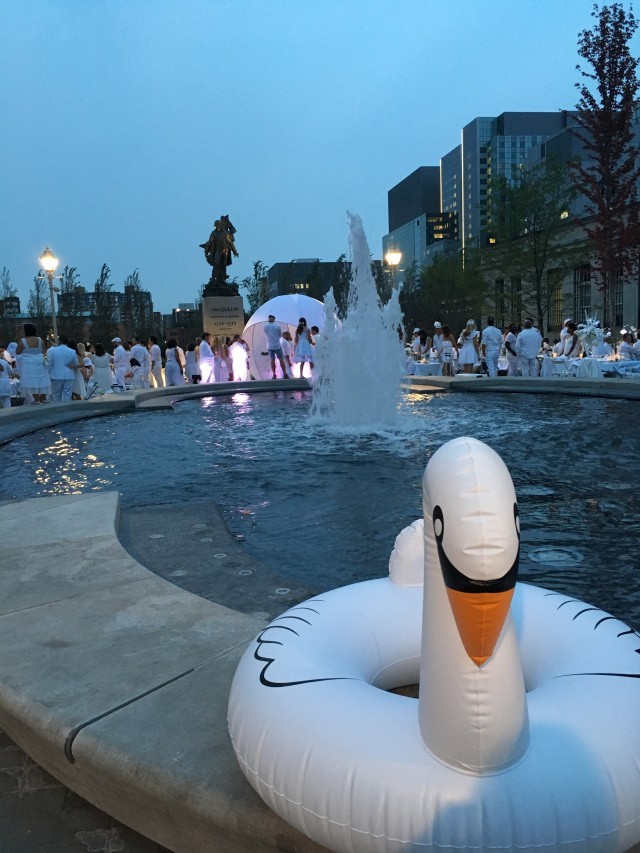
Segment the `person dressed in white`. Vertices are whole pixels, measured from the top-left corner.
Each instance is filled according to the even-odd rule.
[[[215,367],[214,360],[214,354],[210,344],[211,336],[209,332],[204,332],[202,336],[202,340],[199,347],[200,362],[199,363],[202,384],[210,384],[214,382],[214,371]]]
[[[633,350],[637,353],[637,358],[640,358],[640,333],[636,332],[636,340],[633,346]]]
[[[130,369],[130,358],[129,354],[123,345],[120,337],[115,337],[111,342],[116,345],[113,354],[113,358],[115,378],[117,385],[124,389],[126,380],[125,375]]]
[[[248,358],[248,353],[247,346],[237,333],[233,338],[232,344],[229,348],[229,352],[232,360],[234,381],[246,381],[249,379]]]
[[[166,358],[165,375],[166,387],[184,385],[184,378],[178,352],[177,342],[174,338],[167,341]]]
[[[421,345],[420,330],[417,326],[413,331],[413,335],[410,347],[411,352],[411,356],[414,361],[419,361],[421,356]]]
[[[136,375],[141,378],[136,379],[140,383],[138,387],[143,388],[150,388],[150,382],[149,378],[150,374],[150,358],[148,350],[139,337],[135,336],[132,339],[133,344],[131,348],[130,355],[131,359],[136,359],[141,369]]]
[[[268,315],[268,322],[264,324],[263,330],[266,338],[267,348],[269,354],[272,379],[276,379],[276,358],[278,359],[282,372],[283,378],[288,378],[288,374],[285,363],[283,349],[281,344],[282,332],[281,326],[277,323],[274,314]],[[234,376],[235,374],[235,362],[234,364]]]
[[[575,322],[571,318],[567,318],[563,323],[563,327],[560,332],[560,342],[562,345],[562,353],[564,350],[564,345],[567,337],[570,333],[568,329],[569,324],[573,324]]]
[[[603,340],[599,342],[595,348],[593,353],[596,358],[606,358],[612,355],[613,349],[608,341],[609,338],[611,338],[611,332],[606,332]]]
[[[433,348],[437,353],[441,353],[443,338],[442,325],[438,320],[434,324],[433,344]]]
[[[16,346],[16,355],[19,359],[21,386],[23,395],[36,403],[44,403],[49,390],[49,377],[45,363],[45,357],[46,351],[44,341],[37,334],[36,326],[26,322],[23,327],[25,335]]]
[[[479,336],[474,319],[469,319],[459,338],[458,343],[461,347],[459,353],[459,362],[463,367],[464,374],[473,372],[474,365],[480,355],[479,344]]]
[[[634,350],[634,341],[632,333],[628,332],[622,335],[622,339],[618,347],[618,355],[621,360],[636,360],[640,358],[640,353]]]
[[[455,339],[451,332],[450,328],[445,324],[442,328],[442,334],[438,352],[439,359],[442,363],[442,372],[443,376],[453,376],[454,372],[453,368],[454,352],[457,357],[458,352]]]
[[[518,375],[519,359],[516,349],[517,335],[517,328],[515,324],[510,324],[505,338],[506,355],[508,363],[508,376],[514,376]]]
[[[111,392],[115,380],[113,374],[111,367],[112,358],[105,350],[104,346],[100,343],[96,343],[95,348],[95,353],[90,357],[94,368],[94,379],[99,388],[105,393]]]
[[[48,352],[48,360],[51,379],[52,397],[53,401],[71,401],[75,374],[80,368],[76,352],[67,346],[68,339],[64,336],[60,336],[58,345],[51,348]]]
[[[10,368],[9,363],[0,356],[0,408],[11,408],[11,393]]]
[[[516,342],[516,351],[519,357],[521,370],[523,377],[534,377],[538,375],[538,371],[537,356],[540,350],[542,341],[542,337],[538,329],[534,327],[531,320],[527,319],[524,323],[524,327],[518,336]]]
[[[494,318],[491,316],[487,318],[487,325],[483,331],[481,341],[482,354],[486,362],[489,377],[496,377],[498,370],[498,361],[503,342],[503,338],[498,328],[496,328]]]
[[[577,325],[571,321],[566,324],[567,333],[564,338],[563,354],[566,359],[571,359],[580,357],[582,347],[577,332]]]
[[[159,388],[164,387],[164,382],[162,374],[162,358],[160,346],[159,347],[157,337],[151,335],[148,342],[148,348],[151,368],[150,369],[155,387]]]
[[[293,377],[293,367],[291,359],[293,354],[293,342],[291,334],[287,329],[282,333],[282,337],[280,340],[283,356],[286,366],[286,376]]]

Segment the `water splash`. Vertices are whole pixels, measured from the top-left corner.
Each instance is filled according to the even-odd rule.
[[[341,321],[337,316],[335,300],[332,289],[325,297],[325,323],[323,333],[316,342],[315,356],[317,381],[314,386],[312,418],[334,426],[360,432],[373,432],[396,425],[401,394],[400,385],[402,348],[398,333],[401,317],[398,289],[394,289],[389,302],[383,306],[380,301],[371,269],[371,256],[360,216],[348,214],[350,222],[349,240],[352,260],[352,280],[349,290],[346,315]]]

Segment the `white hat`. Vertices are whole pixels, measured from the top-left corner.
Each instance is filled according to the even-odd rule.
[[[442,324],[438,321],[434,322],[434,328],[442,328]]]
[[[114,343],[118,344],[121,343],[121,338],[119,337],[114,337],[111,342]]]
[[[420,329],[417,327],[413,329],[413,334],[419,333]]]

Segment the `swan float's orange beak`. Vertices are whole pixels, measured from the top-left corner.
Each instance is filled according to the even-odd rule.
[[[508,614],[514,590],[490,592],[463,592],[448,588],[447,593],[457,627],[465,650],[470,659],[480,668],[492,655]]]
[[[444,546],[444,512],[438,504],[433,509],[433,525],[440,565],[446,591],[458,632],[468,657],[480,668],[493,654],[507,617],[513,596],[518,571],[519,557],[519,531],[517,505],[514,501],[512,505],[513,520],[505,524],[504,517],[498,514],[482,516],[486,520],[499,521],[495,535],[482,534],[480,543],[461,548],[459,537],[452,549],[461,568],[456,567],[449,557]],[[512,563],[504,574],[496,575],[504,566],[506,555]],[[471,517],[475,521],[481,517],[477,514]],[[502,532],[501,527],[506,529],[507,535]]]

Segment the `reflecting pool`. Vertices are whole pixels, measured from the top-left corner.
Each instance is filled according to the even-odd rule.
[[[428,459],[443,442],[461,435],[471,435],[489,444],[502,456],[511,471],[519,501],[522,532],[521,579],[578,596],[639,627],[638,545],[640,529],[640,467],[636,429],[638,404],[625,401],[500,393],[406,395],[397,428],[374,434],[340,432],[310,421],[310,392],[275,392],[177,402],[173,411],[143,412],[74,422],[18,439],[0,448],[0,500],[116,489],[127,507],[209,500],[219,503],[231,530],[245,536],[245,547],[270,567],[314,592],[384,574],[396,534],[421,514],[421,477]]]

